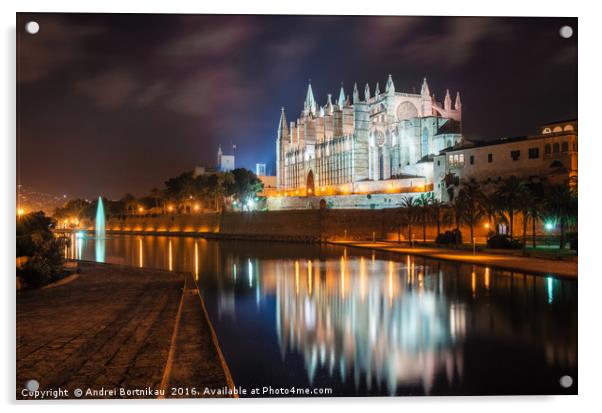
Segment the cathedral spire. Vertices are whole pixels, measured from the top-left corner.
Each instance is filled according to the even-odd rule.
[[[333,110],[332,95],[333,94],[328,94],[327,97],[327,102],[326,107],[328,114],[332,114]]]
[[[455,100],[454,109],[457,110],[461,110],[462,104],[460,98],[460,94],[458,90]]]
[[[338,106],[342,109],[345,103],[345,93],[342,81],[341,83],[341,87],[338,100]]]
[[[316,111],[316,105],[311,84],[311,79],[310,79],[308,84],[308,88],[305,103],[305,108],[310,112],[315,115]]]
[[[354,104],[360,101],[358,88],[357,87],[357,83],[354,83],[353,96],[353,102]]]
[[[289,131],[286,118],[285,113],[284,107],[281,108],[281,113],[278,128],[278,132],[277,136],[279,140],[284,140],[288,138],[289,136]]]
[[[367,82],[365,86],[364,93],[365,100],[367,103],[370,98],[370,88],[368,83]]]
[[[387,82],[385,91],[387,95],[393,95],[395,92],[395,87],[392,79],[392,75],[390,74],[389,74]]]
[[[451,110],[452,106],[452,103],[450,93],[448,88],[446,91],[446,94],[444,100],[444,109],[447,111]]]
[[[377,82],[375,90],[375,97],[377,100],[380,96],[380,90],[379,83]]]
[[[430,96],[429,86],[428,85],[426,77],[423,80],[422,86],[421,89],[421,94],[423,97],[427,97]]]

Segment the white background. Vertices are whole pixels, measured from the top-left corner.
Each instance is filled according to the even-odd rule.
[[[2,222],[1,248],[2,284],[1,306],[3,313],[0,385],[1,401],[10,409],[42,410],[46,412],[142,408],[154,412],[163,412],[167,409],[260,411],[273,410],[292,412],[323,409],[345,412],[371,409],[416,412],[503,412],[532,410],[547,412],[587,411],[600,410],[602,406],[601,369],[602,290],[600,261],[602,254],[601,208],[602,204],[602,174],[600,158],[602,154],[602,103],[601,16],[595,2],[561,1],[530,2],[523,0],[488,1],[462,0],[409,2],[398,0],[392,2],[380,1],[301,0],[272,2],[263,0],[245,1],[217,1],[209,3],[177,0],[31,1],[1,1],[2,37],[0,59],[0,128],[2,135],[0,142],[1,197],[0,206]],[[174,13],[299,14],[453,15],[528,16],[579,16],[579,108],[580,155],[579,195],[580,256],[579,289],[579,396],[551,397],[464,397],[299,399],[243,400],[131,401],[15,402],[15,310],[14,257],[16,161],[15,64],[16,14],[20,12],[95,12]]]

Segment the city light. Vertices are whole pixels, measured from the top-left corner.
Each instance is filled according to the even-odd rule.
[[[199,211],[200,207],[197,203],[195,206],[194,204],[194,209],[195,211]]]
[[[169,212],[173,211],[174,207],[173,209],[173,206],[169,205],[168,207],[168,211],[171,211]]]
[[[490,224],[489,223],[485,223],[484,226],[485,229],[489,229],[490,228]]]
[[[144,208],[143,207],[139,207],[138,210],[138,211],[142,213],[144,210]]]
[[[547,232],[548,231],[552,231],[554,229],[554,225],[551,221],[547,221],[549,222],[546,222],[544,226]]]
[[[17,211],[17,215],[20,216],[24,215],[25,213],[24,209],[20,208]]]

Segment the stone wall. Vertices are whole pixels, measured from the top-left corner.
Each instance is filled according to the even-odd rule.
[[[122,219],[114,218],[110,218],[107,222],[106,229],[110,231],[155,232],[199,232],[204,233],[219,232],[220,228],[220,216],[216,213],[204,213],[202,214],[177,214],[150,216],[128,216]]]
[[[156,216],[134,216],[123,219],[109,219],[107,223],[107,231],[143,233],[197,234],[243,238],[309,241],[331,239],[349,239],[366,240],[377,239],[404,240],[408,238],[408,225],[397,225],[401,221],[400,210],[391,208],[378,210],[360,209],[301,210],[281,211],[235,212],[180,215]],[[476,242],[484,242],[488,230],[481,221],[475,228]],[[423,229],[420,223],[412,224],[413,239],[420,241],[423,237]],[[427,240],[433,240],[436,236],[436,225],[430,224],[425,227]],[[515,236],[522,236],[522,220],[518,214],[515,220]],[[463,239],[467,243],[470,236],[468,227],[462,226]],[[452,229],[454,225],[441,225],[441,232]],[[536,230],[539,235],[544,235],[541,222]],[[530,236],[530,224],[527,231]]]

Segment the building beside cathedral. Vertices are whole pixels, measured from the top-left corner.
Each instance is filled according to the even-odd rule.
[[[425,77],[419,94],[396,91],[391,74],[382,93],[378,82],[373,92],[367,83],[361,96],[356,83],[350,99],[342,85],[337,100],[333,102],[332,95],[328,94],[324,105],[319,106],[309,83],[302,113],[293,121],[288,124],[283,107],[280,115],[276,143],[277,158],[276,162],[278,195],[281,199],[271,201],[274,208],[316,207],[305,200],[289,199],[296,197],[331,197],[330,202],[342,202],[341,207],[365,207],[378,208],[399,201],[404,194],[433,191],[433,156],[461,141],[462,104],[458,92],[453,102],[448,89],[441,104],[431,92]],[[333,198],[337,195],[348,195],[345,200]]]

